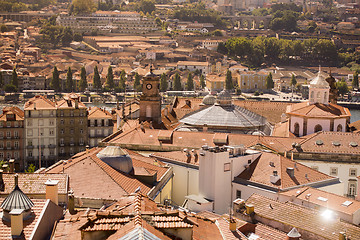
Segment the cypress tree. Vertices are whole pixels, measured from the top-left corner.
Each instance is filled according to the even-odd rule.
[[[120,74],[119,89],[120,87],[121,92],[124,92],[126,88],[126,74],[125,70],[122,70]]]
[[[235,87],[233,85],[232,74],[230,70],[227,70],[225,82],[225,87],[227,90],[231,90]]]
[[[110,65],[108,68],[108,71],[106,79],[106,86],[109,90],[113,90],[114,89],[114,85],[113,74],[112,68]]]
[[[186,85],[187,91],[193,91],[194,89],[194,84],[192,74],[189,72],[187,79],[187,81]]]
[[[268,89],[272,89],[274,87],[274,83],[273,81],[271,71],[266,78],[266,88]]]
[[[96,65],[94,68],[93,84],[94,89],[96,90],[100,90],[101,88],[101,81],[100,76],[98,71],[98,67]]]
[[[182,87],[179,73],[176,73],[174,77],[174,90],[177,91],[182,91]]]
[[[81,69],[80,78],[79,87],[79,91],[83,91],[82,92],[87,88],[87,84],[86,73],[85,67],[82,67]]]
[[[206,85],[205,82],[204,76],[201,74],[200,77],[200,86],[203,90],[204,89]]]
[[[352,84],[353,88],[359,88],[358,72],[359,71],[355,71],[354,75],[353,76]]]
[[[140,82],[140,76],[136,71],[134,78],[134,90],[139,91],[141,86],[139,85],[141,85]]]
[[[52,89],[56,92],[60,91],[60,86],[59,73],[55,65],[53,71],[52,75],[52,79],[51,84]],[[18,86],[16,85],[12,82],[13,85]],[[14,79],[14,76],[13,77]],[[17,79],[17,76],[16,77]]]
[[[162,92],[166,92],[168,88],[168,86],[167,77],[165,73],[163,73],[160,78],[160,91]]]
[[[73,87],[73,77],[71,68],[69,67],[67,72],[66,83],[66,91],[68,92],[72,92],[74,90]]]

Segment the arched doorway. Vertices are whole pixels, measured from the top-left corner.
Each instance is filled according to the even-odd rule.
[[[343,130],[343,126],[340,124],[338,124],[337,128],[337,132],[342,132]]]
[[[295,136],[299,136],[299,130],[300,128],[299,123],[295,123],[294,126],[294,134]]]

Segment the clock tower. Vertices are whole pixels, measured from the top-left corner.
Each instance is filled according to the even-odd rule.
[[[160,84],[159,77],[153,73],[152,67],[150,67],[150,72],[145,75],[143,79],[142,88],[142,94],[140,97],[140,115],[139,120],[140,122],[147,121],[152,122],[157,124],[161,123],[161,97],[159,92]]]

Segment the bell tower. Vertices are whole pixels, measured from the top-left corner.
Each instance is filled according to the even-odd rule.
[[[143,78],[142,87],[142,94],[140,97],[140,111],[139,122],[147,121],[151,121],[155,123],[161,123],[161,98],[159,89],[160,85],[159,77],[153,73],[152,65],[150,68],[150,72],[146,74]]]

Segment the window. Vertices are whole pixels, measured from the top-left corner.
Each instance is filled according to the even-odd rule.
[[[71,109],[70,116],[74,116],[74,111],[72,110]]]
[[[74,134],[74,129],[72,127],[70,130],[70,134]]]
[[[50,149],[50,156],[53,156],[54,154],[54,150],[52,149]]]
[[[2,152],[0,152],[0,159],[4,159],[4,153]]]
[[[15,159],[19,158],[19,152],[14,152],[14,158],[17,158]]]
[[[62,109],[60,112],[60,116],[64,116],[64,111]]]
[[[32,151],[28,151],[28,156],[31,157],[33,156],[33,152]]]
[[[60,121],[60,125],[61,123],[63,125],[65,122],[62,118]]]
[[[6,142],[6,147],[7,149],[11,149],[11,142]]]
[[[54,130],[52,129],[49,130],[49,135],[52,136],[54,135]]]
[[[83,134],[83,129],[80,129],[80,134]]]
[[[242,191],[238,190],[236,192],[236,199],[241,199],[241,192]]]
[[[80,124],[83,124],[83,120],[81,118],[79,121]]]
[[[50,114],[50,116],[54,116],[54,111],[51,111]]]
[[[28,142],[28,146],[32,146],[33,144],[31,140],[29,141]]]
[[[28,136],[32,136],[33,135],[33,131],[31,129],[27,131],[27,134]]]
[[[357,169],[353,168],[349,169],[349,176],[351,176],[356,177],[357,175]]]
[[[82,138],[80,138],[79,143],[80,145],[84,145],[84,139]]]
[[[11,138],[11,132],[9,130],[6,134],[7,139],[8,138]]]
[[[12,158],[11,153],[12,152],[7,152],[7,159],[11,159]]]
[[[62,128],[60,131],[61,134],[64,134],[65,132],[64,128],[63,130]]]
[[[19,137],[19,132],[18,131],[14,131],[14,135],[16,139],[17,138]]]
[[[337,132],[342,132],[343,127],[342,126],[340,123],[337,127]]]
[[[54,125],[54,120],[49,120],[49,125],[52,126]]]
[[[312,90],[310,96],[310,101],[314,102],[312,101],[314,101],[314,92]]]
[[[43,126],[44,125],[44,121],[45,120],[41,119],[39,121],[39,126]]]
[[[0,149],[3,149],[4,147],[3,142],[0,142]]]
[[[32,126],[32,120],[28,120],[27,124],[28,126]]]
[[[300,129],[299,123],[295,123],[294,126],[294,135],[299,136],[299,127]]]
[[[73,125],[74,124],[74,120],[70,120],[70,125]]]
[[[62,154],[66,153],[65,152],[64,148],[60,148],[60,153]]]
[[[334,167],[331,167],[330,170],[330,175],[332,175],[337,176],[338,174],[338,168]]]
[[[2,140],[3,136],[3,132],[0,132],[0,137]]]
[[[224,172],[230,171],[230,163],[225,163],[224,166]]]
[[[40,136],[43,136],[44,134],[44,129],[41,128],[40,131]]]
[[[322,131],[322,126],[319,124],[317,124],[314,128],[314,132],[316,133],[317,132]]]
[[[16,120],[14,123],[14,127],[18,127],[19,125],[19,124]]]
[[[42,111],[39,111],[39,117],[42,117],[43,115]]]
[[[64,139],[62,139],[64,138],[60,139],[60,145],[64,145]]]
[[[11,127],[11,122],[7,122],[6,126],[7,124],[7,127]]]
[[[351,196],[355,196],[356,194],[356,182],[354,181],[350,181],[348,185],[348,195]]]

